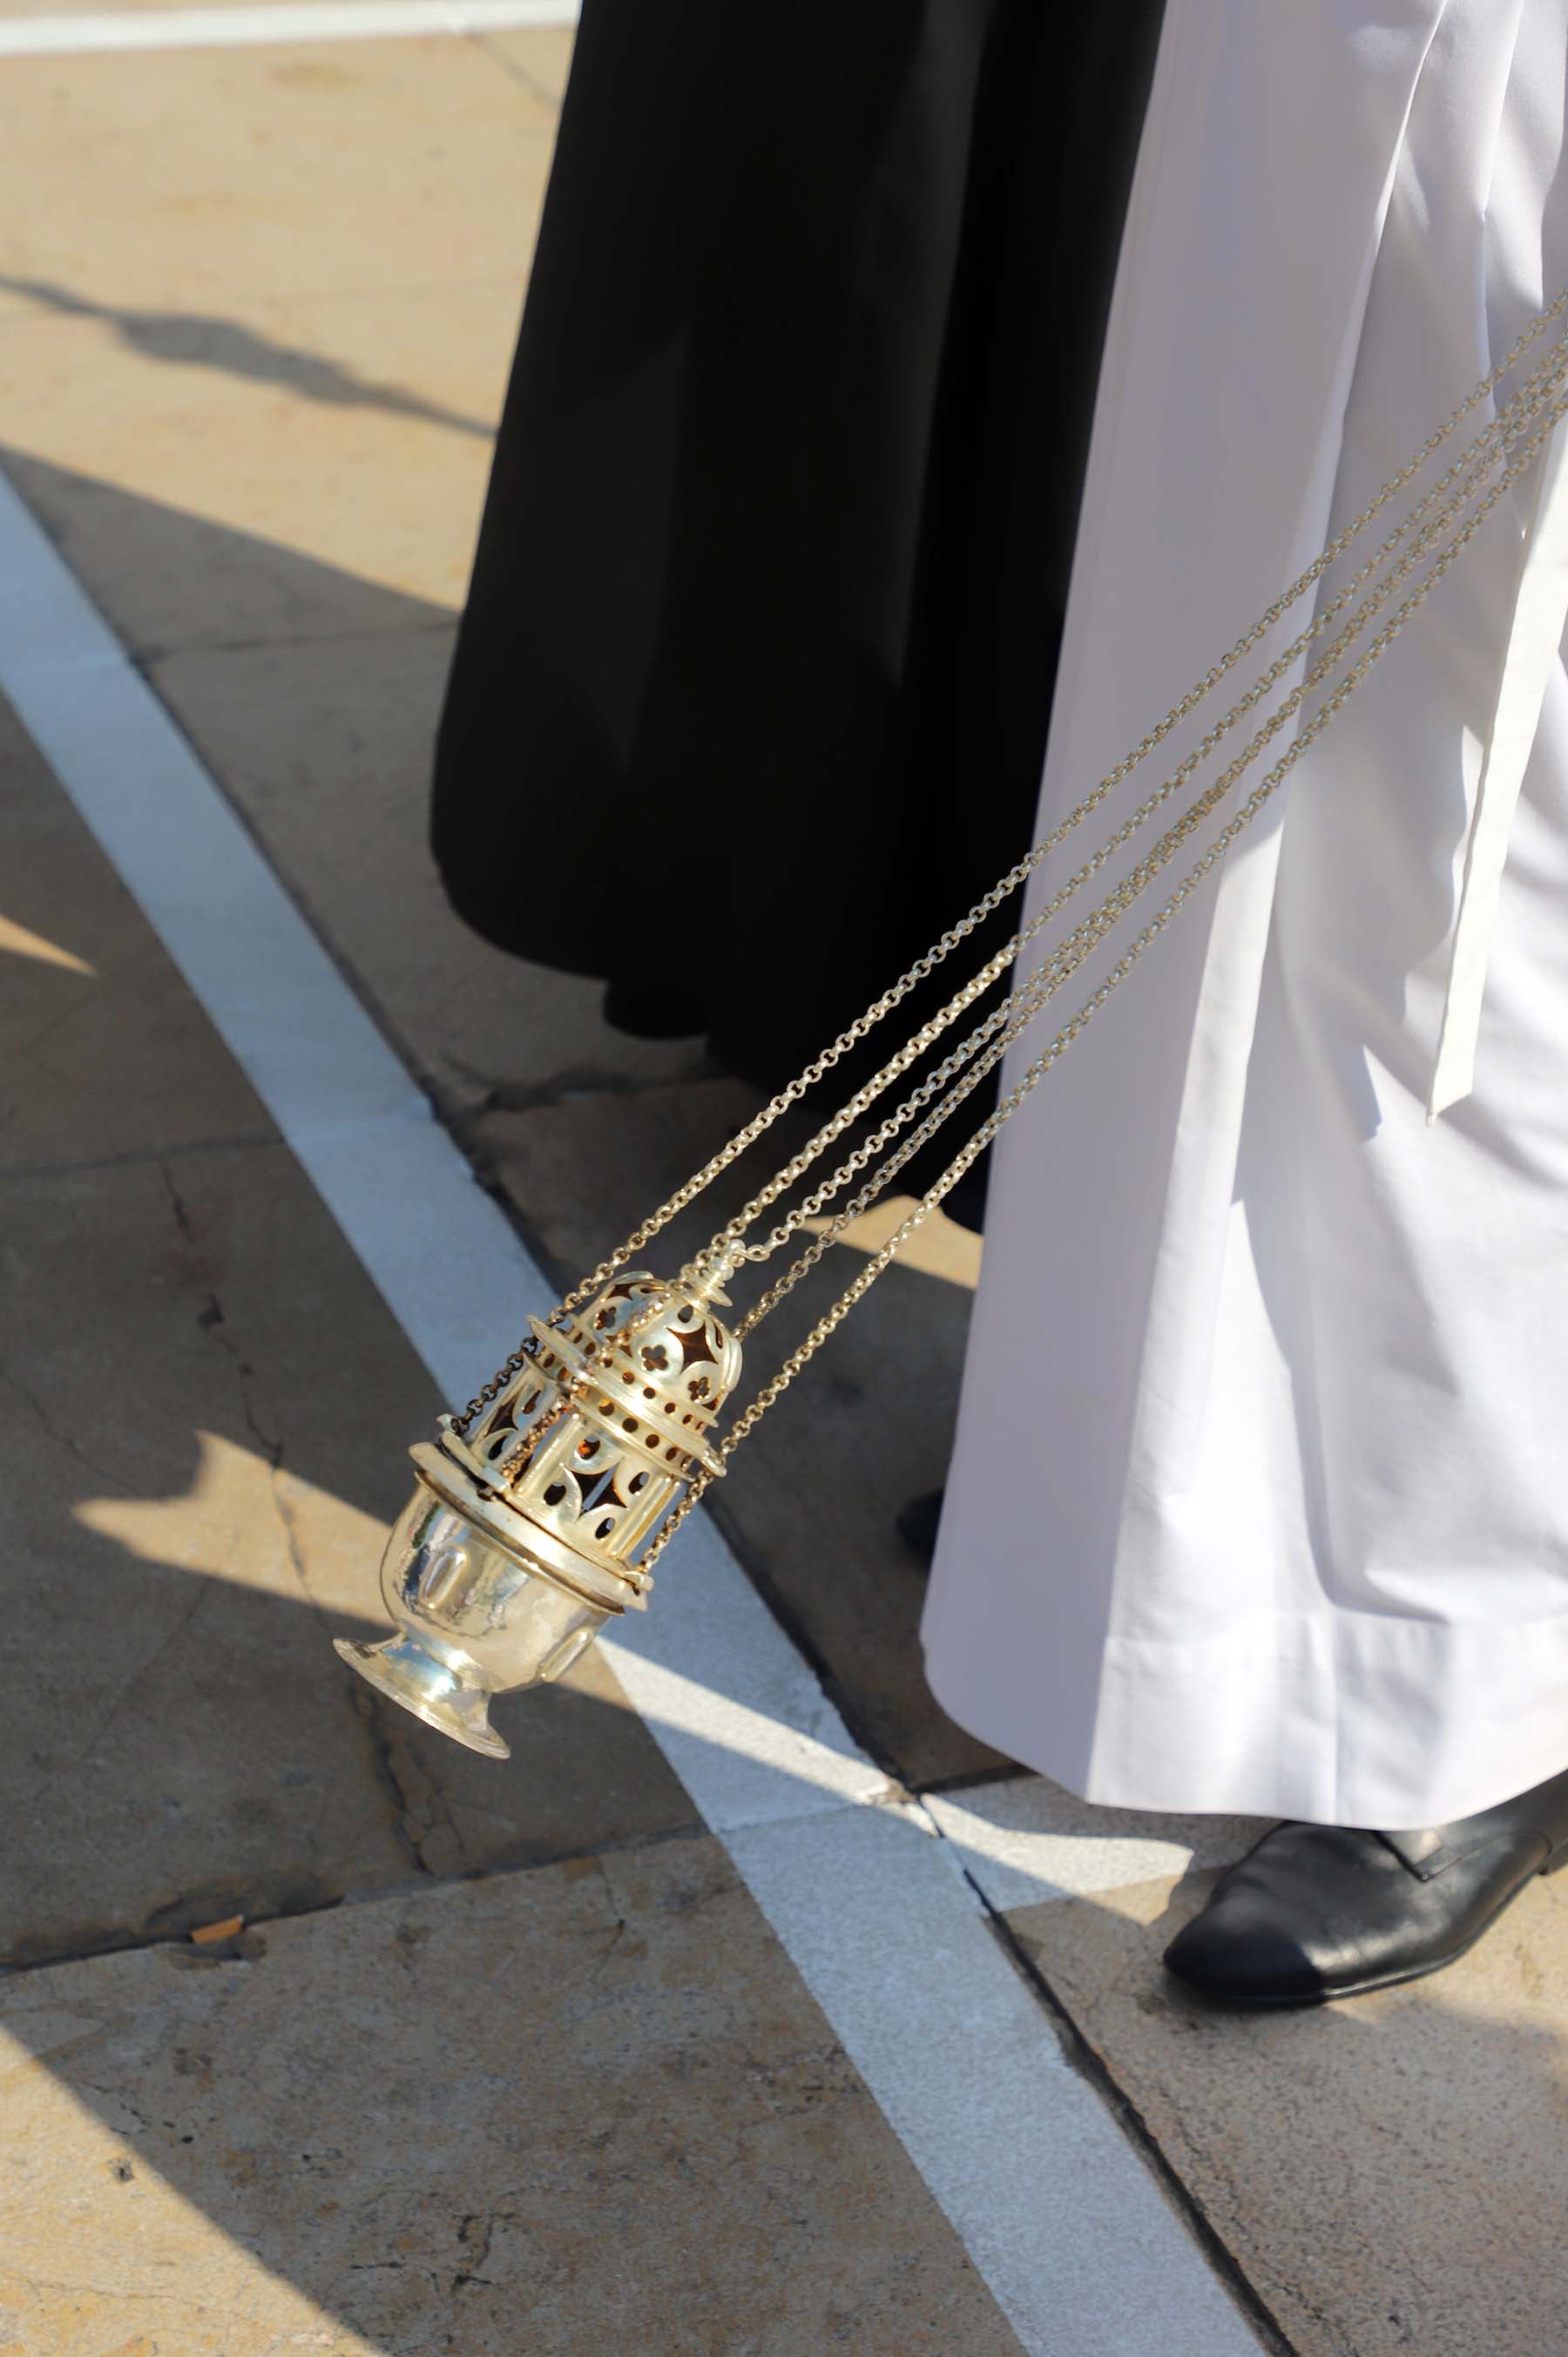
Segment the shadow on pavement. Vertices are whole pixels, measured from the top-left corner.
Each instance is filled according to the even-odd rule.
[[[473,937],[448,909],[433,876],[425,841],[430,745],[445,675],[444,610],[263,540],[16,455],[6,466],[134,644],[163,584],[184,584],[183,610],[231,605],[236,643],[152,655],[151,677],[361,992],[444,1105],[461,1146],[510,1205],[552,1276],[573,1284],[751,1115],[760,1100],[744,1082],[713,1076],[695,1042],[650,1050],[602,1022],[598,985],[504,956]],[[894,1527],[899,1508],[940,1480],[950,1445],[971,1297],[960,1285],[902,1267],[891,1270],[749,1442],[714,1510],[747,1568],[822,1674],[860,1738],[911,1784],[945,1781],[1001,1765],[997,1755],[945,1720],[927,1691],[918,1631],[924,1581]],[[760,1381],[862,1263],[838,1254],[758,1335],[748,1382]],[[744,1188],[714,1190],[650,1255],[682,1257],[773,1166],[768,1153],[800,1143],[805,1122],[759,1146],[736,1174]],[[164,645],[173,631],[160,616],[148,634]]]
[[[112,331],[124,345],[142,358],[174,365],[207,368],[219,372],[279,387],[306,401],[342,406],[365,407],[490,440],[494,426],[396,387],[363,379],[354,370],[306,349],[280,343],[239,322],[199,313],[136,311],[97,303],[55,283],[0,274],[0,290],[21,297],[53,316],[94,320]]]
[[[127,951],[113,981],[46,963],[38,1022],[11,1092],[66,1126],[41,1149],[10,1121],[5,1134],[0,1525],[8,1601],[3,1939],[14,1964],[97,1955],[5,1986],[6,2027],[234,2247],[397,2355],[600,2346],[601,2327],[572,2304],[589,2284],[619,2329],[649,2330],[653,2300],[703,2348],[704,2276],[725,2234],[760,2288],[757,2349],[979,2350],[950,2319],[922,2341],[781,2314],[838,2234],[880,2253],[876,2180],[843,2192],[842,2106],[866,2101],[643,1727],[591,1678],[503,1708],[511,1762],[477,1761],[371,1695],[337,1663],[327,1638],[368,1625],[381,1525],[403,1500],[403,1444],[425,1433],[437,1404],[410,1349],[253,1101],[209,1134],[209,1108],[233,1081],[215,1041],[172,1037],[165,961],[150,940]],[[1280,2024],[1200,2023],[1158,1980],[1164,1892],[1148,1907],[1081,1899],[1029,1910],[1022,1927],[1047,1977],[1309,2357],[1535,2355],[1561,2336],[1560,1969],[1527,1953],[1506,2006],[1464,2011],[1466,1981]],[[92,588],[112,574],[237,582],[264,626],[199,714],[176,671],[158,683],[265,835],[369,997],[392,1006],[403,891],[429,891],[419,812],[439,665],[390,706],[387,680],[444,610],[176,511],[21,459],[14,467]],[[737,1464],[722,1511],[742,1556],[825,1671],[854,1727],[918,1782],[998,1764],[942,1723],[918,1676],[919,1577],[891,1532],[894,1509],[940,1475],[968,1307],[956,1287],[895,1270]],[[736,1120],[733,1084],[706,1079],[507,1092],[495,1062],[464,1139],[557,1270],[575,1275],[701,1159]],[[477,975],[503,995],[500,1040],[550,979],[495,960],[432,913],[425,996],[407,1021],[448,1024]],[[0,912],[91,966],[103,886],[84,837],[58,891],[13,868]],[[279,695],[285,617],[306,617],[316,697]],[[203,1951],[182,1935],[235,1913],[260,1927]],[[122,1070],[161,1076],[156,1132]],[[371,873],[385,928],[356,929]],[[317,828],[330,819],[353,852],[336,866]]]

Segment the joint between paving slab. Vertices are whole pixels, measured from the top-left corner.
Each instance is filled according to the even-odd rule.
[[[275,1135],[261,1131],[232,1135],[193,1139],[168,1144],[132,1147],[108,1154],[55,1158],[38,1162],[0,1163],[0,1184],[13,1181],[22,1183],[57,1177],[94,1172],[149,1163],[170,1164],[193,1157],[264,1148],[288,1152],[285,1140]]]
[[[490,1082],[469,1068],[457,1066],[467,1079],[484,1092],[477,1102],[454,1114],[449,1125],[461,1148],[472,1157],[469,1142],[457,1135],[457,1130],[481,1122],[494,1113],[525,1114],[602,1099],[632,1099],[650,1093],[666,1093],[705,1086],[716,1079],[729,1078],[723,1067],[709,1059],[700,1069],[682,1074],[647,1077],[573,1068],[538,1082]]]
[[[231,639],[202,640],[199,645],[173,645],[153,641],[127,644],[127,660],[152,693],[159,693],[154,673],[156,666],[194,654],[205,657],[265,652],[285,649],[371,643],[393,635],[401,639],[448,635],[455,628],[458,618],[454,610],[427,622],[401,620],[392,629],[364,628],[294,632],[272,631]],[[226,794],[238,815],[241,806]]]
[[[900,1787],[872,1795],[837,1802],[826,1809],[806,1808],[793,1814],[764,1814],[715,1830],[696,1813],[682,1824],[609,1836],[527,1858],[483,1866],[435,1868],[420,1857],[417,1843],[405,1834],[417,1880],[378,1883],[249,1910],[242,1904],[242,1893],[231,1894],[245,1933],[265,1930],[270,1925],[347,1909],[406,1900],[413,1891],[431,1893],[477,1883],[501,1882],[552,1868],[686,1843],[724,1840],[725,1835],[764,1825],[770,1831],[809,1820],[817,1824],[865,1809],[918,1810],[918,1803]],[[56,1967],[166,1947],[183,1951],[191,1944],[188,1930],[139,1931],[127,1927],[105,1927],[90,1939],[0,1961],[0,1982]],[[922,1828],[944,1851],[976,1899],[977,1911],[988,1912],[945,1834],[921,1813]],[[377,1776],[395,1800],[403,1800],[402,1782],[389,1759]],[[1294,2357],[1282,2345],[1282,2357]]]
[[[992,1787],[1031,1781],[1035,1771],[1016,1762],[1000,1762],[993,1766],[959,1770],[911,1785],[911,1793],[919,1798],[944,1798],[951,1794],[985,1790]]]
[[[694,1814],[686,1824],[605,1839],[524,1860],[446,1872],[422,1871],[417,1881],[380,1883],[248,1911],[236,1905],[245,1933],[263,1931],[272,1925],[357,1907],[406,1901],[412,1893],[433,1893],[474,1884],[507,1881],[537,1871],[685,1842],[712,1841],[713,1832]],[[186,1950],[191,1946],[190,1932],[185,1930],[141,1931],[110,1928],[87,1942],[0,1961],[0,1983],[38,1972],[161,1948]]]
[[[497,43],[494,35],[480,27],[471,27],[464,36],[471,47],[483,54],[489,61],[499,67],[505,75],[553,112],[558,113],[560,102],[545,84],[527,70],[521,61],[512,59]]]
[[[1287,2337],[1279,2320],[1219,2233],[1204,2207],[1165,2153],[1144,2115],[1079,2028],[1071,2012],[1001,1910],[995,1908],[949,1844],[950,1853],[969,1884],[1000,1948],[1054,2022],[1064,2059],[1110,2111],[1257,2335],[1268,2357],[1300,2357],[1294,2343]]]

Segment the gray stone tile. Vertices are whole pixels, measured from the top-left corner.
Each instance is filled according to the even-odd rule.
[[[8,709],[0,704],[0,1169],[99,1158],[219,1139],[268,1137],[273,1125],[170,962]]]
[[[947,1721],[925,1686],[918,1631],[924,1577],[892,1527],[897,1508],[943,1476],[971,1297],[963,1288],[915,1270],[891,1268],[750,1438],[714,1498],[714,1511],[756,1580],[822,1666],[855,1733],[906,1781],[918,1784],[1000,1764],[996,1755]],[[734,1082],[719,1082],[510,1114],[489,1112],[461,1127],[483,1173],[504,1189],[560,1278],[575,1280],[713,1153],[757,1108],[757,1094]],[[840,1246],[757,1335],[737,1399],[744,1401],[865,1263]],[[652,1266],[674,1266],[740,1200],[740,1178],[751,1188],[784,1157],[801,1132],[782,1125],[739,1167],[644,1256]],[[750,1276],[736,1300],[755,1297]]]
[[[690,1824],[692,1806],[603,1667],[509,1714],[516,1756],[503,1766],[474,1759],[370,1695],[332,1654],[327,1637],[376,1615],[375,1570],[383,1527],[406,1489],[405,1443],[426,1432],[437,1406],[431,1386],[322,1206],[280,1146],[124,1162],[5,1184],[0,1513],[7,1598],[8,1721],[0,1789],[8,1831],[0,1939],[13,1959],[78,1953],[242,1911],[249,1916],[328,1902],[349,1889],[544,1857]]]
[[[1535,2357],[1562,2344],[1568,2284],[1559,2230],[1568,2198],[1568,2149],[1563,2133],[1568,2054],[1568,1889],[1537,1879],[1492,1933],[1458,1965],[1423,1982],[1311,2012],[1251,2016],[1206,2009],[1162,1975],[1159,1953],[1214,1879],[1206,1873],[1047,1902],[1010,1916],[1012,1924],[1301,2357]]]
[[[601,984],[511,958],[478,939],[448,909],[427,849],[431,752],[452,641],[446,625],[222,651],[190,651],[153,666],[157,687],[414,1066],[449,1111],[682,1079],[710,1069],[699,1042],[642,1042],[610,1029],[600,1017]]]
[[[280,1922],[213,1951],[166,1948],[44,1970],[0,1986],[7,2167],[0,2199],[0,2309],[16,2347],[86,2357],[159,2351],[256,2357],[308,2350],[330,2357],[516,2357],[523,2349],[565,2357],[636,2345],[669,2357],[815,2357],[840,2347],[870,2357],[1014,2357],[1019,2344],[714,1841],[696,1839]]]

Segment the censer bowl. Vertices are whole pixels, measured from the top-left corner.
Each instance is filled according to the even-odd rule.
[[[497,1760],[510,1757],[509,1747],[489,1722],[490,1696],[550,1682],[572,1665],[612,1613],[550,1577],[441,1495],[422,1478],[390,1535],[381,1569],[381,1596],[398,1633],[376,1643],[337,1639],[336,1650],[369,1683],[426,1723],[469,1749]]]
[[[717,1267],[669,1282],[638,1270],[615,1277],[577,1314],[532,1322],[532,1339],[461,1418],[442,1417],[439,1440],[412,1449],[418,1485],[390,1535],[381,1569],[381,1593],[395,1633],[377,1642],[337,1641],[339,1654],[378,1690],[466,1747],[497,1760],[510,1755],[488,1716],[493,1695],[532,1688],[561,1677],[609,1620],[643,1606],[652,1579],[644,1562],[697,1474],[710,1480],[725,1469],[708,1431],[739,1374],[741,1350],[713,1306],[724,1300]]]

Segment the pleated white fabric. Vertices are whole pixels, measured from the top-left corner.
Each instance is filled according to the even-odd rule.
[[[1258,823],[1004,1133],[925,1642],[934,1693],[974,1733],[1100,1803],[1406,1827],[1490,1806],[1568,1765],[1568,674],[1553,662],[1498,884],[1472,1095],[1427,1123],[1468,830],[1520,581],[1530,499],[1500,511]],[[1171,0],[1112,312],[1040,822],[1042,833],[1145,731],[1485,373],[1568,274],[1568,0]],[[1036,878],[1035,906],[1069,870]]]

